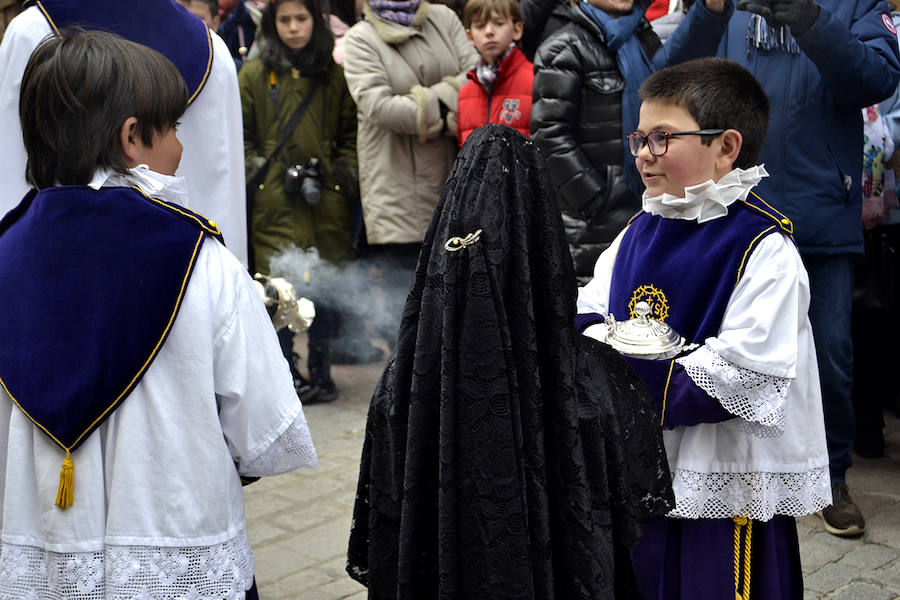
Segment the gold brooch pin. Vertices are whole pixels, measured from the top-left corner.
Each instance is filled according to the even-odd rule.
[[[453,236],[445,242],[445,249],[452,252],[460,250],[475,243],[480,239],[481,229],[464,237]]]

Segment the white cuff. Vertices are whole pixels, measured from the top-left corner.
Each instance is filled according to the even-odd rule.
[[[783,434],[785,417],[785,403],[791,379],[768,375],[734,365],[712,350],[707,344],[693,352],[675,361],[682,365],[694,384],[719,401],[726,410],[742,419],[742,429],[758,437],[777,437]]]
[[[278,475],[303,467],[311,467],[317,465],[317,457],[304,414],[301,410],[293,422],[263,453],[240,468],[239,472],[242,476],[255,477]]]

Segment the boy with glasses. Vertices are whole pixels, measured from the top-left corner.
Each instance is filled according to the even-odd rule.
[[[634,307],[640,300],[650,303],[653,318],[667,323],[691,344],[677,357],[665,360],[628,359],[657,401],[677,505],[667,516],[650,523],[632,555],[643,598],[801,598],[803,591],[795,517],[818,511],[831,502],[829,470],[815,352],[807,311],[810,297],[807,275],[791,235],[792,223],[751,190],[768,172],[755,162],[766,134],[770,102],[752,74],[732,61],[707,57],[664,69],[649,77],[640,88],[642,103],[637,131],[626,136],[645,187],[642,210],[599,258],[593,280],[579,292],[577,325],[587,335],[604,341],[607,331],[602,319],[611,314],[620,320],[635,316]]]

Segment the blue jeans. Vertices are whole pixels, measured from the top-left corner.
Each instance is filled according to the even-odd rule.
[[[855,422],[852,395],[853,348],[851,334],[852,295],[854,282],[854,257],[848,254],[832,255],[804,254],[802,258],[809,275],[811,294],[809,314],[815,342],[822,395],[827,444],[830,462],[831,479],[833,483],[844,482],[846,471],[851,465],[850,451],[855,437]]]

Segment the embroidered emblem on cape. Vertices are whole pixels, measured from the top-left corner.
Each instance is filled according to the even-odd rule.
[[[628,304],[629,314],[629,318],[633,319],[638,317],[636,310],[636,305],[640,302],[646,302],[650,308],[650,314],[647,316],[664,323],[669,314],[669,307],[667,299],[664,293],[652,285],[642,285],[635,290]]]
[[[482,230],[480,229],[463,237],[454,236],[448,239],[445,243],[445,249],[451,252],[460,250],[479,241]]]
[[[882,18],[883,23],[888,30],[890,32],[895,35],[897,34],[897,30],[890,15],[883,13]]]
[[[503,107],[499,115],[499,119],[505,123],[510,124],[521,117],[522,113],[518,109],[520,103],[520,99],[508,99],[503,99],[502,106]]]

